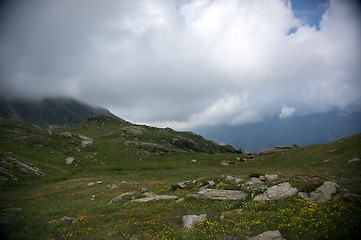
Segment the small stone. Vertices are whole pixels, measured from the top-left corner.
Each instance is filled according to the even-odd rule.
[[[71,157],[69,157],[65,159],[66,164],[70,165],[71,164],[75,161],[75,158]]]
[[[91,186],[95,185],[95,183],[94,182],[90,182],[86,185]]]
[[[211,180],[209,181],[208,182],[209,186],[214,186],[215,184],[215,182]]]
[[[260,177],[259,175],[259,180],[264,181],[268,180],[267,179],[265,176],[261,175]]]
[[[344,198],[351,202],[361,202],[361,195],[351,194],[344,194],[343,197]]]
[[[98,181],[95,183],[100,184],[102,183],[102,181]]]
[[[279,176],[277,175],[270,175],[266,174],[265,176],[267,180],[268,181],[272,182],[277,180]]]
[[[196,163],[198,161],[194,159],[191,160],[192,163]]]

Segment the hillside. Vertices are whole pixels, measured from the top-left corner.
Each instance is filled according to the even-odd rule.
[[[1,213],[0,228],[0,239],[246,239],[269,230],[277,230],[287,239],[359,239],[361,206],[358,200],[351,202],[344,198],[344,194],[361,194],[361,135],[341,139],[331,143],[297,148],[291,151],[260,156],[253,160],[229,147],[219,146],[195,134],[132,124],[120,119],[107,116],[97,116],[72,127],[50,131],[25,122],[10,120],[0,120],[0,209]],[[293,188],[310,195],[327,182],[338,185],[331,200],[316,202],[303,199],[298,194],[273,200],[255,201],[272,187],[289,185]],[[198,196],[208,192],[239,194],[234,199],[220,198],[216,200]],[[191,215],[203,216],[206,220],[188,228],[183,226],[185,217]]]
[[[13,119],[25,121],[44,127],[48,127],[51,125],[74,125],[86,120],[88,118],[92,116],[101,114],[105,115],[114,116],[108,109],[93,107],[70,98],[63,97],[49,98],[45,98],[41,100],[36,100],[22,99],[20,98],[8,100],[0,96],[0,118],[7,119]]]
[[[284,118],[280,118],[276,117],[258,122],[239,125],[226,125],[202,126],[191,130],[207,138],[219,143],[225,142],[237,148],[240,148],[245,151],[254,152],[258,152],[263,149],[278,145],[289,144],[295,144],[299,146],[304,146],[331,142],[341,138],[357,134],[361,132],[361,112],[357,112],[347,115],[341,115],[336,112],[329,112]]]

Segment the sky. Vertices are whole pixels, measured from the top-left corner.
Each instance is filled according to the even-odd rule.
[[[2,1],[0,8],[0,94],[8,98],[18,97],[40,99],[44,97],[63,96],[71,97],[90,104],[107,108],[119,117],[132,122],[183,130],[206,125],[226,124],[235,125],[259,121],[271,117],[284,118],[334,110],[342,114],[348,114],[361,108],[361,17],[360,5],[351,0],[160,0],[108,0],[104,1],[90,0],[67,0],[59,1],[37,0]]]

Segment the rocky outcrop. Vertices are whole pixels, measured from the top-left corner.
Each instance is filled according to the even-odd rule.
[[[277,185],[270,187],[263,193],[258,195],[253,199],[254,201],[267,200],[274,200],[283,198],[291,196],[297,193],[297,188],[291,186],[289,182],[284,182]]]
[[[6,180],[10,179],[15,181],[19,179],[18,178],[13,171],[14,171],[14,167],[15,168],[23,172],[29,172],[39,176],[44,176],[45,174],[44,172],[40,171],[40,169],[32,164],[23,162],[15,158],[7,156],[1,156],[0,154],[0,181],[2,180]]]
[[[281,146],[277,146],[270,148],[261,150],[259,154],[260,155],[266,155],[275,153],[279,152],[283,152],[287,151],[292,150],[298,147],[297,145],[279,145]]]
[[[200,215],[187,215],[183,216],[183,226],[186,230],[190,230],[197,224],[205,221],[207,217],[207,215],[206,214],[202,214]]]
[[[255,236],[248,238],[248,240],[286,240],[282,234],[281,234],[279,230],[274,230],[276,231],[267,231]]]
[[[200,199],[206,199],[225,200],[241,200],[245,199],[247,195],[245,192],[236,190],[229,190],[209,189],[201,189],[199,192],[194,195],[195,198]]]

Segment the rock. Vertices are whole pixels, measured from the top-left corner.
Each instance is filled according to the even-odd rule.
[[[66,164],[70,165],[71,164],[75,161],[75,158],[71,157],[69,157],[65,159]]]
[[[229,182],[238,183],[242,182],[242,179],[232,176],[226,176],[225,180]]]
[[[52,220],[48,222],[50,224],[55,223],[59,221],[73,223],[73,224],[78,222],[78,221],[77,219],[66,216],[63,216],[63,217],[57,220]]]
[[[99,180],[95,183],[100,184],[103,182]]]
[[[254,201],[267,200],[272,200],[284,198],[290,196],[291,196],[297,193],[297,188],[292,187],[289,182],[284,182],[277,185],[271,187],[267,189],[267,191],[263,193],[258,195],[253,199]]]
[[[309,200],[309,194],[305,192],[298,192],[298,194],[302,199]]]
[[[242,191],[232,190],[228,190],[210,189],[203,189],[194,195],[195,198],[200,199],[207,199],[226,200],[241,200],[245,199],[247,195],[246,193]]]
[[[139,126],[128,126],[121,129],[127,133],[125,134],[140,135],[141,135],[147,132],[146,129],[143,128]]]
[[[149,197],[134,199],[124,204],[127,205],[129,203],[133,202],[139,203],[143,203],[151,201],[166,200],[177,200],[178,198],[178,196],[172,195],[157,195]]]
[[[358,158],[354,158],[350,160],[346,163],[349,164],[356,162],[360,162],[361,160]]]
[[[236,162],[234,161],[225,160],[220,163],[222,166],[228,166],[232,164],[236,164]]]
[[[211,180],[209,181],[208,182],[209,187],[210,186],[214,186],[215,184],[215,182]]]
[[[90,182],[86,185],[91,186],[95,185],[95,183],[94,182]]]
[[[344,198],[351,202],[361,202],[361,195],[351,194],[344,194],[343,197]]]
[[[330,159],[326,159],[328,160],[324,160],[323,163],[327,163],[333,161]]]
[[[259,178],[253,177],[252,176],[251,180],[246,183],[246,184],[251,185],[258,184],[262,184],[263,183]]]
[[[68,132],[63,133],[59,134],[65,138],[72,138],[72,134]]]
[[[84,140],[81,142],[81,146],[84,148],[89,148],[93,146],[93,140]]]
[[[324,200],[329,200],[333,197],[331,196],[336,193],[338,185],[334,182],[329,181],[325,181],[321,186],[314,191],[310,193],[310,199],[315,201]]]
[[[192,163],[196,163],[198,161],[194,159],[191,160]]]
[[[121,200],[125,197],[134,195],[136,193],[132,192],[128,192],[121,194],[114,198],[109,202],[107,203],[110,204],[114,202],[120,201]]]
[[[198,215],[187,215],[183,216],[183,226],[186,230],[190,230],[191,229],[197,224],[202,222],[206,220],[207,216],[206,214],[205,214]]]
[[[179,188],[183,189],[188,185],[192,183],[192,181],[188,180],[186,181],[179,182],[178,184],[177,184]]]
[[[277,231],[267,231],[255,236],[248,238],[248,240],[286,240],[282,234],[281,234],[279,230],[275,230]]]
[[[265,176],[267,180],[268,181],[272,182],[277,180],[279,176],[277,175],[270,175],[266,174]]]
[[[260,177],[259,175],[259,180],[263,181],[262,182],[267,180],[267,178],[265,176],[261,175]]]

